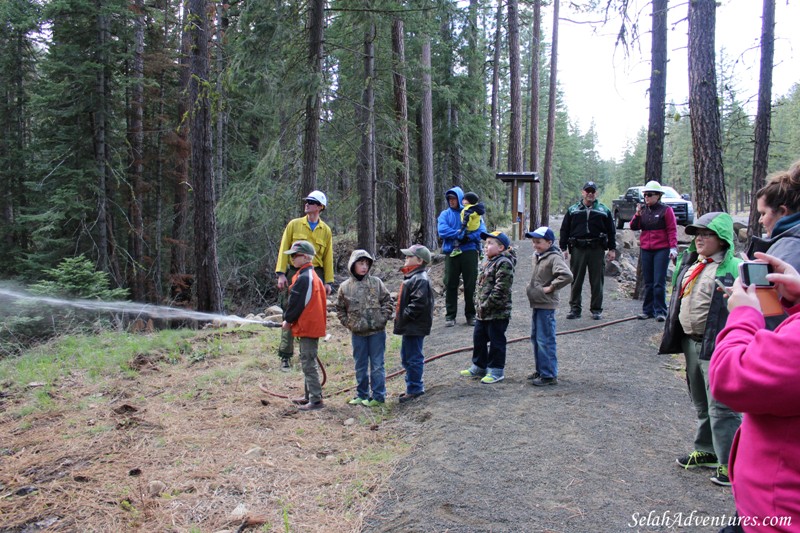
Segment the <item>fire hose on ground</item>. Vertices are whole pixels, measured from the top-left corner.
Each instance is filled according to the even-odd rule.
[[[580,333],[609,326],[620,323],[638,319],[636,315],[632,316],[581,328],[557,332],[556,336]],[[430,362],[453,354],[466,352],[472,350],[474,346],[464,346],[433,355],[425,359],[422,363],[427,364]],[[289,399],[288,395],[278,393],[271,391],[262,384],[259,384],[259,389],[266,394],[275,397],[285,399]],[[319,357],[316,359],[322,373],[321,386],[324,386],[327,381],[327,376],[325,368]],[[392,379],[405,373],[405,369],[401,369],[386,375],[386,380]],[[339,390],[331,394],[331,396],[336,396],[355,389],[356,385]],[[523,341],[530,340],[530,336],[515,338],[507,341],[507,345]],[[282,327],[280,322],[267,321],[262,324],[266,327]]]

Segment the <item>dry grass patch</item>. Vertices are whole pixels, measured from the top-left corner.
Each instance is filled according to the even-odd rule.
[[[75,369],[41,385],[10,384],[0,399],[0,515],[6,532],[35,527],[66,531],[234,531],[246,521],[257,531],[359,531],[362,517],[373,505],[375,493],[391,473],[397,458],[409,449],[412,439],[393,430],[390,407],[375,410],[345,405],[346,395],[326,398],[326,410],[301,414],[285,400],[262,394],[258,383],[290,396],[302,395],[302,372],[278,372],[277,330],[251,329],[195,334],[178,353],[169,349],[139,353],[131,358],[127,369],[92,378],[86,370]],[[344,330],[333,330],[332,340],[319,346],[329,377],[327,395],[353,384],[349,337]],[[390,341],[386,369],[397,363],[396,343]],[[390,391],[400,391],[402,380],[390,382]]]

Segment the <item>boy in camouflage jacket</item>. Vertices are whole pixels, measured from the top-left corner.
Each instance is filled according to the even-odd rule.
[[[352,252],[348,264],[350,277],[341,284],[337,295],[336,310],[338,319],[351,333],[357,388],[357,395],[348,402],[352,405],[362,405],[370,407],[378,407],[384,404],[386,396],[384,359],[386,338],[385,327],[393,312],[393,303],[390,293],[379,278],[368,275],[374,260],[366,250],[358,249]],[[370,396],[370,385],[372,392]]]
[[[480,270],[476,295],[476,321],[473,334],[473,354],[471,367],[460,372],[461,376],[479,378],[481,383],[488,384],[496,383],[503,380],[506,355],[506,332],[511,314],[512,304],[512,288],[517,254],[511,249],[509,238],[502,232],[496,231],[491,233],[481,232],[480,237],[486,241],[484,252],[487,259]]]

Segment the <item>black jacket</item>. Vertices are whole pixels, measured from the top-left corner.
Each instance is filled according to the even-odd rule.
[[[434,303],[434,293],[429,281],[425,265],[421,266],[407,274],[401,285],[393,332],[398,335],[421,336],[429,335],[432,327]]]

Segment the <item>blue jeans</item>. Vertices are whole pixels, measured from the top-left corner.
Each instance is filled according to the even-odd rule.
[[[555,378],[558,374],[556,343],[556,334],[555,309],[537,309],[532,309],[531,340],[533,347],[536,370],[542,378]]]
[[[357,385],[357,397],[368,400],[371,385],[372,393],[371,398],[384,403],[386,394],[384,360],[386,334],[384,330],[371,335],[365,336],[351,335]]]
[[[473,352],[472,363],[477,367],[496,377],[503,377],[506,358],[506,338],[505,334],[509,323],[509,319],[498,319],[485,321],[478,319],[475,323],[473,335]]]
[[[424,336],[415,336],[403,335],[401,345],[401,363],[406,372],[405,378],[407,394],[419,394],[424,392],[423,376],[424,364],[423,348]]]
[[[644,289],[643,287],[644,294],[643,313],[651,316],[662,315],[666,317],[668,312],[666,300],[666,281],[667,269],[669,261],[669,248],[663,248],[658,250],[641,250],[641,262],[643,277]]]

